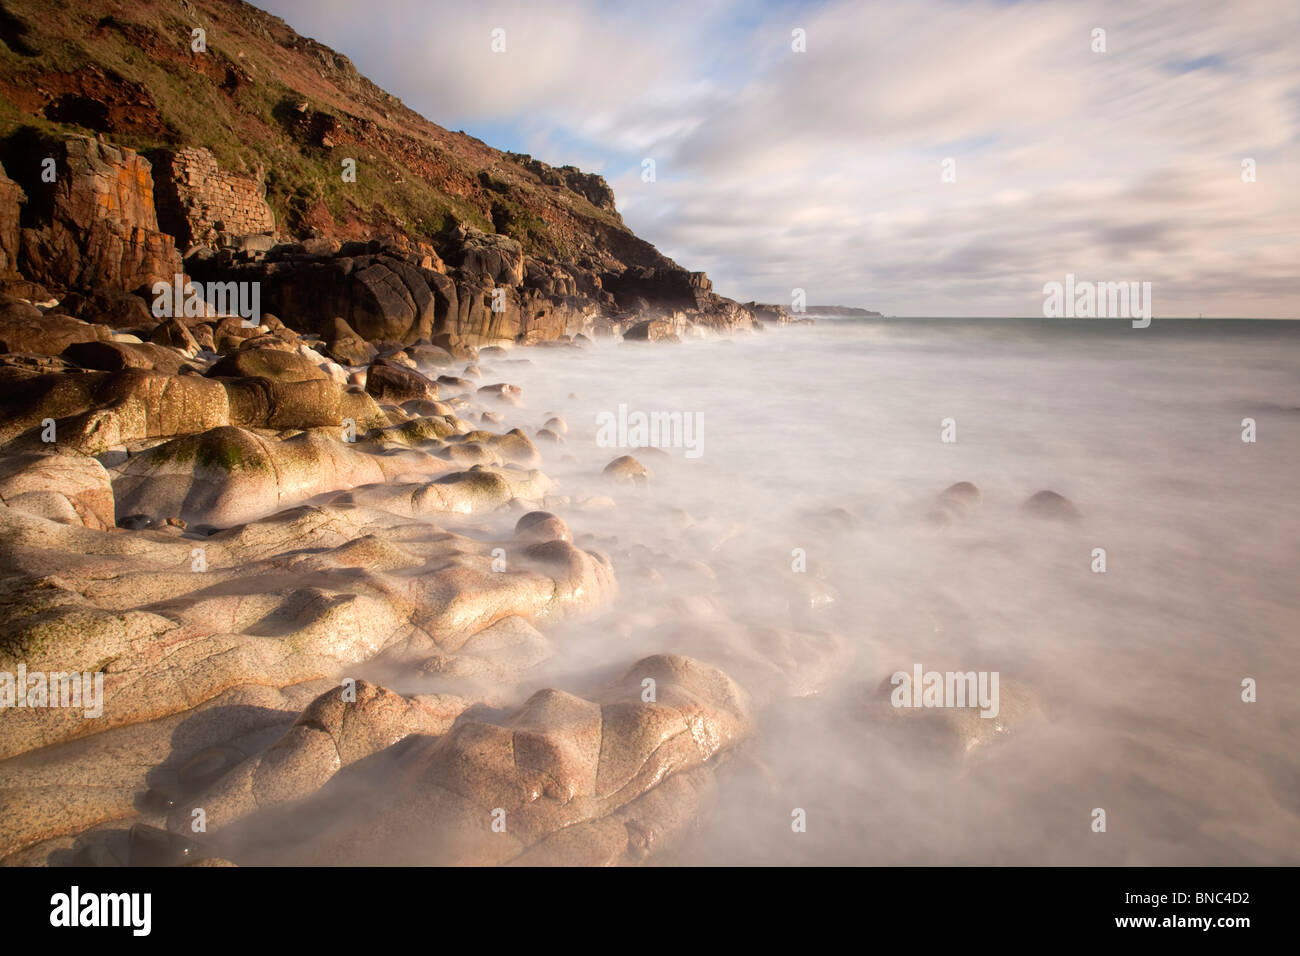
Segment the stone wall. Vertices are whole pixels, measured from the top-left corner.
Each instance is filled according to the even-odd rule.
[[[184,250],[196,244],[218,247],[229,243],[233,237],[275,232],[274,214],[265,200],[265,192],[261,176],[248,176],[222,171],[212,153],[203,148],[185,148],[172,152],[160,152],[157,156],[156,185],[155,189],[159,222],[163,230],[176,238],[179,247]]]

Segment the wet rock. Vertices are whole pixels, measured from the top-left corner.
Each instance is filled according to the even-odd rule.
[[[1027,512],[1038,517],[1066,521],[1076,520],[1082,516],[1076,506],[1068,499],[1054,491],[1044,490],[1036,493],[1027,500],[1023,506]]]
[[[1039,694],[1024,682],[1008,679],[999,674],[995,714],[992,707],[985,711],[978,700],[978,671],[954,672],[960,678],[963,673],[976,676],[976,693],[973,697],[966,691],[970,681],[965,681],[960,695],[954,682],[951,700],[946,682],[937,692],[936,700],[944,706],[926,706],[922,697],[922,706],[894,706],[894,699],[915,702],[916,697],[909,695],[910,683],[893,683],[893,675],[882,680],[870,697],[869,712],[876,718],[898,727],[917,743],[940,753],[963,756],[987,746],[1044,718],[1045,712]],[[911,679],[913,670],[904,671]]]
[[[177,834],[141,824],[134,824],[129,831],[129,866],[159,867],[176,866],[192,861],[198,854],[199,846],[195,841]]]
[[[446,389],[450,394],[464,394],[476,391],[476,385],[471,381],[467,379],[448,375],[440,375],[436,380],[440,390]]]
[[[288,732],[262,754],[246,760],[235,760],[232,752],[204,762],[207,785],[169,814],[168,825],[173,833],[187,831],[192,807],[203,807],[215,832],[263,808],[279,806],[313,794],[341,769],[389,747],[414,733],[443,734],[467,704],[452,697],[407,698],[363,680],[357,680],[322,694],[305,709]]]
[[[130,368],[154,370],[164,374],[175,375],[185,368],[194,368],[181,351],[160,345],[117,341],[78,342],[68,346],[61,356],[85,369],[105,371],[118,371]]]
[[[746,694],[721,671],[688,658],[660,655],[637,662],[622,679],[590,699],[552,689],[538,691],[513,713],[502,717],[465,713],[441,736],[414,738],[398,758],[356,764],[339,772],[339,782],[293,812],[336,821],[303,845],[272,848],[276,858],[308,863],[329,862],[423,864],[604,865],[641,862],[683,833],[708,788],[709,766],[752,730],[751,706]],[[325,771],[339,760],[332,748],[312,752],[303,740],[293,761],[304,777],[312,766]],[[251,819],[238,846],[257,850],[254,834],[271,833],[291,819],[267,814],[259,829]],[[655,702],[642,699],[648,681],[655,687]],[[505,832],[493,832],[493,819],[505,820]]]
[[[418,371],[391,364],[386,360],[380,360],[370,366],[367,374],[366,391],[379,401],[397,404],[414,400],[436,401],[439,397],[439,390],[436,384]]]
[[[406,354],[416,363],[417,367],[447,367],[453,365],[456,361],[455,357],[444,348],[425,343],[408,346],[405,350]]]
[[[478,389],[478,395],[494,396],[501,402],[513,405],[522,405],[522,390],[516,386],[504,383],[499,383],[494,385],[484,386]]]
[[[963,481],[951,485],[937,496],[934,508],[929,514],[929,518],[933,523],[946,526],[972,515],[981,504],[982,494],[976,485]]]
[[[643,485],[648,483],[651,477],[651,472],[636,459],[631,456],[620,456],[607,464],[602,473],[609,479],[620,484]]]
[[[571,541],[571,534],[566,524],[553,514],[543,511],[533,511],[522,516],[516,524],[514,532],[517,539],[528,542],[563,541]]]
[[[623,334],[624,341],[639,342],[659,342],[676,343],[681,341],[672,323],[661,320],[647,320],[634,325]]]

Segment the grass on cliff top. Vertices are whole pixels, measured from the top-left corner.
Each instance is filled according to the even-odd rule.
[[[48,0],[7,0],[6,10],[30,28],[16,43],[39,49],[39,56],[28,56],[0,42],[0,74],[11,79],[33,72],[108,71],[145,88],[157,107],[158,128],[141,133],[114,130],[104,134],[111,142],[147,153],[160,147],[199,146],[210,149],[223,169],[243,173],[265,170],[268,200],[281,232],[305,233],[305,220],[319,202],[340,225],[352,217],[390,221],[412,235],[434,240],[458,221],[517,239],[530,254],[567,256],[571,252],[547,222],[529,208],[548,187],[532,183],[529,174],[510,184],[492,176],[477,201],[445,193],[413,173],[399,160],[361,143],[327,149],[298,142],[277,116],[287,101],[307,101],[310,107],[348,121],[338,110],[288,85],[272,55],[294,58],[293,67],[330,81],[311,60],[275,44],[273,37],[261,36],[245,11],[222,8],[199,15],[207,30],[207,54],[218,69],[245,74],[252,79],[222,86],[188,62],[190,30],[197,22],[146,0],[112,16],[71,6],[52,12]],[[96,131],[27,114],[0,96],[0,137],[26,125],[48,135],[92,134]],[[620,226],[616,218],[572,192],[570,205],[578,215]],[[123,32],[139,27],[151,31],[167,58],[149,54]],[[356,183],[343,182],[341,160],[357,159]],[[442,158],[464,165],[465,159],[448,150]],[[409,134],[423,143],[434,142],[412,130]],[[464,169],[470,179],[477,169]]]

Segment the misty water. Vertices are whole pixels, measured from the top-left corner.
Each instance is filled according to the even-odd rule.
[[[1206,864],[1294,862],[1300,854],[1300,653],[1296,653],[1300,522],[1294,484],[1300,467],[1300,327],[1296,323],[1156,321],[1143,331],[1123,322],[1004,320],[827,321],[736,338],[693,339],[673,346],[599,344],[586,349],[521,348],[491,362],[487,380],[520,384],[526,404],[506,417],[532,431],[556,413],[569,423],[566,443],[542,449],[559,495],[616,497],[613,510],[561,512],[579,544],[613,557],[621,596],[607,612],[549,628],[557,652],[517,693],[551,685],[582,694],[652,652],[684,653],[719,666],[755,696],[756,733],[718,764],[716,798],[686,842],[655,861],[669,863],[849,864]],[[997,731],[973,744],[934,721],[901,719],[888,702],[891,673],[924,669],[999,673],[1002,702]],[[699,455],[601,447],[596,423],[623,403],[630,411],[698,413],[703,424]],[[647,488],[612,491],[599,474],[611,457],[631,453],[654,472]],[[936,521],[936,496],[962,480],[980,488],[981,504]],[[1024,511],[1025,499],[1046,488],[1069,498],[1078,520],[1053,520]],[[502,514],[476,523],[502,534],[518,514]],[[1244,418],[1255,419],[1257,441],[1242,441]],[[1256,681],[1257,701],[1242,701],[1244,679]],[[806,833],[791,830],[796,808],[806,815]],[[952,419],[956,441],[941,441],[944,419]],[[1105,810],[1105,832],[1094,832],[1095,809]],[[1106,571],[1095,572],[1097,548],[1105,550]]]

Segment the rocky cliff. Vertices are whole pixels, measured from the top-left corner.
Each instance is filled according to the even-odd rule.
[[[257,282],[264,308],[299,333],[325,334],[340,320],[363,338],[411,344],[440,336],[473,344],[619,333],[647,320],[721,331],[758,327],[751,311],[715,294],[706,276],[683,269],[626,229],[603,177],[497,149],[429,122],[361,76],[346,57],[296,33],[281,20],[238,0],[142,0],[77,7],[36,0],[8,0],[0,34],[0,160],[9,175],[0,180],[0,279],[9,293],[37,301],[75,292],[100,297],[145,296],[153,283],[181,273],[203,282]]]

